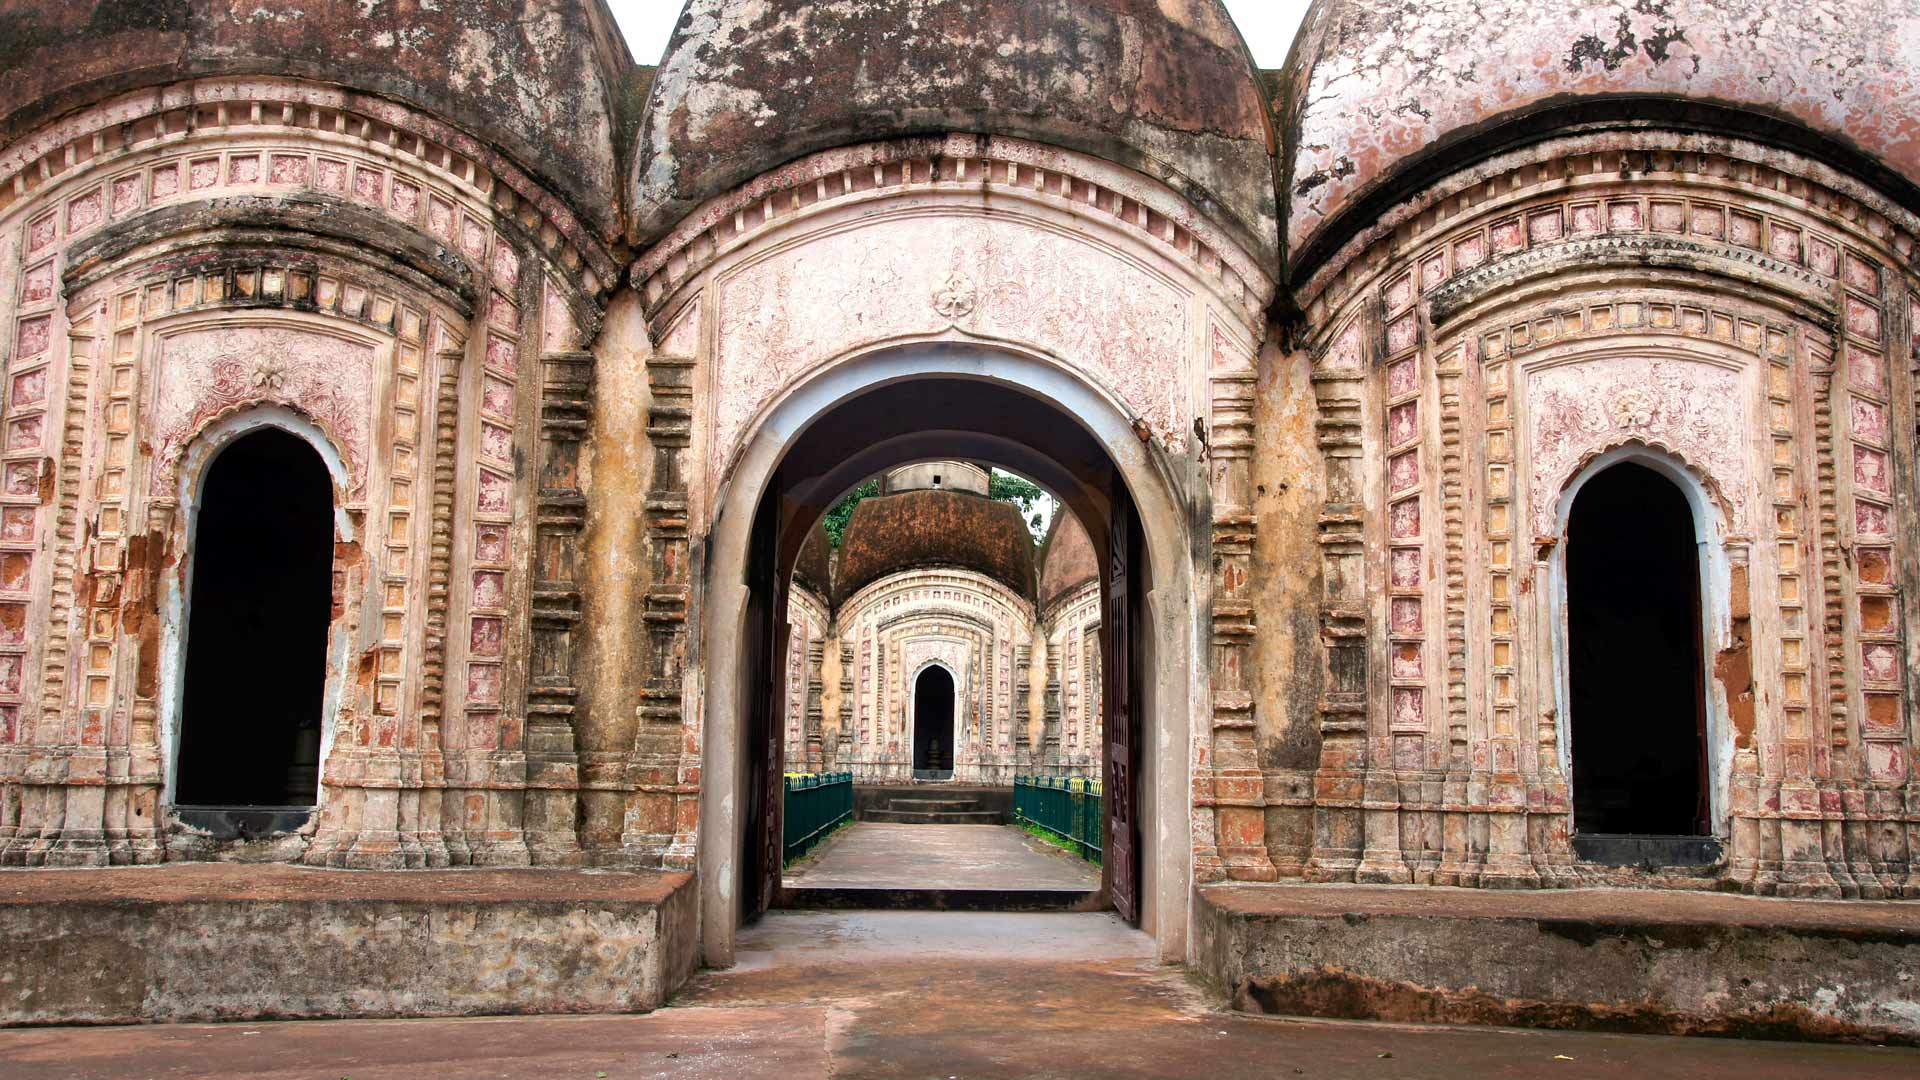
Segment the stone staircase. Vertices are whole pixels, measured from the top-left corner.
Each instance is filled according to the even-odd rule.
[[[914,785],[856,791],[856,821],[909,824],[967,824],[982,825],[1005,824],[1011,821],[1011,791],[991,788],[949,788],[945,786]]]

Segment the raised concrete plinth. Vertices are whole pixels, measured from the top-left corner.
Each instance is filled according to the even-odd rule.
[[[1788,900],[1734,895],[1601,889],[1531,892],[1409,887],[1275,885],[1203,887],[1198,921],[1201,968],[1246,1011],[1284,1015],[1655,1033],[1726,1035],[1920,1044],[1920,903]]]
[[[561,870],[342,871],[256,864],[198,864],[91,870],[0,871],[0,1024],[285,1018],[400,1017],[635,1011],[658,1007],[692,970],[697,952],[696,902],[690,874]]]

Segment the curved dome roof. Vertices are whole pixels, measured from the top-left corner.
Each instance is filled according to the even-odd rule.
[[[831,542],[823,521],[808,534],[798,554],[793,573],[795,582],[820,597],[829,596],[831,589]]]
[[[608,241],[618,235],[618,185],[614,146],[614,101],[633,68],[602,0],[438,0],[433,4],[392,0],[301,0],[297,3],[262,3],[257,0],[6,0],[0,4],[0,84],[9,88],[0,111],[0,140],[9,139],[54,116],[122,91],[213,75],[260,75],[304,78],[411,103],[451,123],[504,154],[562,195]]]
[[[1058,513],[1041,556],[1038,590],[1039,603],[1044,607],[1077,588],[1098,578],[1099,565],[1089,536],[1075,515],[1062,509]]]
[[[1288,61],[1280,117],[1287,136],[1288,260],[1298,268],[1350,234],[1329,227],[1369,196],[1393,197],[1393,183],[1413,166],[1476,138],[1489,154],[1525,140],[1530,132],[1509,122],[1558,106],[1612,100],[1611,120],[1656,118],[1645,98],[1675,99],[1720,115],[1706,126],[1743,130],[1777,141],[1811,130],[1819,142],[1854,156],[1842,166],[1879,163],[1891,176],[1920,179],[1920,0],[1808,0],[1796,3],[1715,0],[1315,0]]]
[[[1034,597],[1034,543],[1018,508],[1010,502],[944,490],[923,489],[863,499],[855,508],[847,526],[835,576],[833,595],[836,605],[878,579],[901,570],[931,567],[959,567],[992,576],[1029,601]]]
[[[1236,27],[1217,0],[689,0],[653,84],[631,175],[635,242],[649,243],[705,201],[786,162],[819,150],[877,139],[954,132],[1016,136],[1095,154],[1150,174],[1185,194],[1270,267],[1277,228],[1271,130],[1260,84]]]

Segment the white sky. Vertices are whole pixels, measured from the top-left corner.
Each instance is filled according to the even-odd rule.
[[[1278,68],[1284,63],[1294,35],[1310,0],[1225,0],[1253,54],[1256,64],[1263,68]],[[657,64],[663,52],[685,0],[608,0],[609,6],[620,24],[635,60],[643,64]]]

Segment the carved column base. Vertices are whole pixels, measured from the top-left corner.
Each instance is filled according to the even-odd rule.
[[[1831,873],[1826,859],[1823,839],[1824,823],[1816,817],[1802,816],[1780,820],[1781,854],[1778,875],[1777,895],[1792,897],[1838,898],[1843,895],[1842,885]],[[1783,803],[1788,795],[1787,785],[1783,785]]]
[[[1822,805],[1827,808],[1820,826],[1820,840],[1828,872],[1844,898],[1860,898],[1860,886],[1852,872],[1847,839],[1848,824],[1838,801],[1843,793],[1828,787],[1823,793]]]
[[[1401,844],[1399,786],[1392,772],[1369,769],[1362,784],[1363,792],[1362,827],[1364,831],[1364,846],[1361,859],[1354,872],[1355,882],[1374,884],[1403,884],[1411,882],[1412,876]]]
[[[104,834],[96,833],[92,835],[63,836],[49,845],[41,855],[38,865],[50,868],[77,868],[100,867],[111,865],[108,845]]]
[[[1391,852],[1368,850],[1353,872],[1352,881],[1363,884],[1411,884],[1414,875],[1397,850]]]
[[[579,846],[575,814],[577,800],[573,791],[535,789],[528,792],[527,826],[524,838],[530,862],[535,865],[558,866],[579,866],[587,864],[587,855]]]
[[[1524,784],[1516,778],[1502,777],[1487,785],[1489,812],[1486,816],[1487,838],[1479,885],[1483,888],[1534,889],[1540,887],[1540,877],[1529,846],[1527,800]]]
[[[528,726],[527,781],[522,829],[531,861],[538,865],[582,866],[586,860],[580,846],[578,830],[579,798],[579,766],[571,724],[565,720],[543,719]]]
[[[1216,770],[1212,786],[1215,793],[1214,821],[1216,842],[1226,875],[1233,880],[1269,882],[1278,878],[1266,847],[1266,817],[1264,803],[1264,781],[1258,769],[1250,768]]]
[[[1196,885],[1216,884],[1229,880],[1227,866],[1216,848],[1209,847],[1202,848],[1196,845],[1194,856],[1194,880]]]

